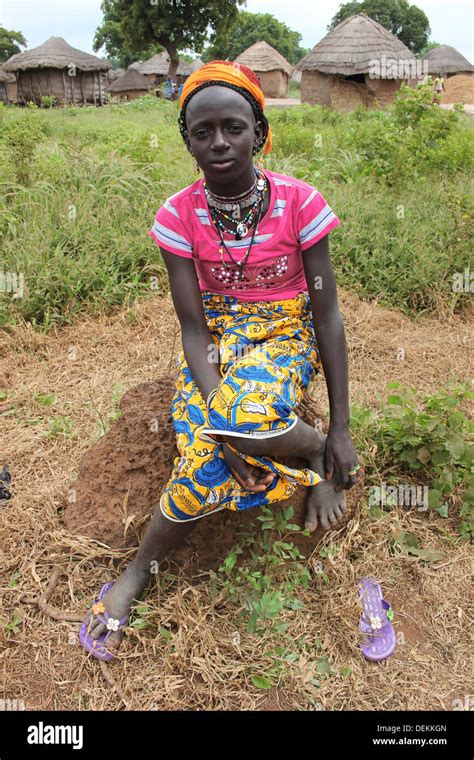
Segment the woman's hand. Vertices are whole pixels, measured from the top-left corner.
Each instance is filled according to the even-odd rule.
[[[225,461],[237,482],[246,490],[253,492],[260,492],[265,491],[267,487],[274,479],[276,473],[270,473],[260,468],[249,464],[230,449],[228,445],[224,442],[223,447],[223,453]]]
[[[352,441],[350,433],[347,428],[338,428],[330,425],[326,441],[325,452],[325,465],[326,479],[330,480],[334,474],[337,484],[335,490],[337,491],[350,489],[355,485],[360,470],[351,475],[349,471],[354,469],[359,463]]]

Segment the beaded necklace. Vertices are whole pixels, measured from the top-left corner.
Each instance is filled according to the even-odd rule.
[[[224,259],[224,250],[227,252],[231,260],[237,267],[238,274],[236,279],[241,280],[243,273],[243,267],[247,261],[253,244],[256,231],[261,218],[267,182],[264,172],[257,169],[255,169],[257,176],[257,187],[256,198],[252,205],[250,210],[243,220],[239,221],[235,233],[236,240],[241,240],[255,223],[250,244],[246,254],[238,261],[235,260],[231,252],[226,245],[222,233],[223,231],[229,234],[234,234],[234,230],[229,230],[217,216],[216,212],[212,205],[209,205],[210,214],[213,224],[217,228],[221,242],[219,248],[219,252],[223,269],[227,269]],[[233,215],[231,217],[221,211],[223,217],[231,221],[240,218]],[[207,187],[204,180],[204,186],[208,200],[210,192]]]

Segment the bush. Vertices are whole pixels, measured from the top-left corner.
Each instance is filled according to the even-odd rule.
[[[369,484],[380,482],[381,474],[390,483],[398,482],[400,478],[408,478],[429,486],[429,507],[443,517],[451,516],[455,508],[458,512],[458,531],[464,537],[473,537],[474,525],[474,425],[462,409],[462,405],[474,399],[474,394],[469,383],[457,383],[453,376],[445,387],[441,388],[437,393],[420,398],[414,389],[405,388],[398,382],[388,383],[389,394],[379,413],[356,406],[352,410],[351,429],[367,452],[373,452],[365,467]]]

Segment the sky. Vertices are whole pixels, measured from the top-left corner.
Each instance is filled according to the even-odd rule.
[[[0,0],[0,25],[10,30],[21,31],[27,40],[28,48],[36,47],[51,36],[61,36],[74,47],[93,54],[92,43],[95,31],[101,21],[100,0]],[[248,0],[245,9],[253,13],[269,13],[292,29],[302,34],[302,47],[312,48],[327,32],[327,26],[341,4],[340,0],[327,0],[318,4],[313,0]],[[431,28],[431,40],[453,46],[472,62],[474,58],[474,43],[473,39],[474,17],[472,0],[415,0],[414,4],[424,11],[428,17]],[[106,55],[103,49],[98,55]]]

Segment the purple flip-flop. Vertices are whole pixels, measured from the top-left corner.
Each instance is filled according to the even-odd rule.
[[[358,645],[366,658],[372,661],[378,661],[388,658],[394,651],[397,643],[395,630],[391,622],[393,612],[389,603],[384,599],[381,587],[374,579],[367,577],[357,580],[359,597],[362,603],[363,609],[358,628],[368,636],[363,643]]]
[[[129,615],[125,615],[120,621],[110,617],[101,600],[110,588],[114,585],[113,582],[107,582],[102,587],[91,608],[96,618],[107,627],[108,631],[97,639],[93,639],[88,632],[88,628],[90,620],[84,621],[81,627],[79,635],[80,642],[85,648],[89,652],[95,657],[101,660],[108,661],[114,659],[116,655],[112,654],[104,645],[111,633],[121,628],[125,628],[128,622]],[[93,611],[96,606],[96,612]]]

